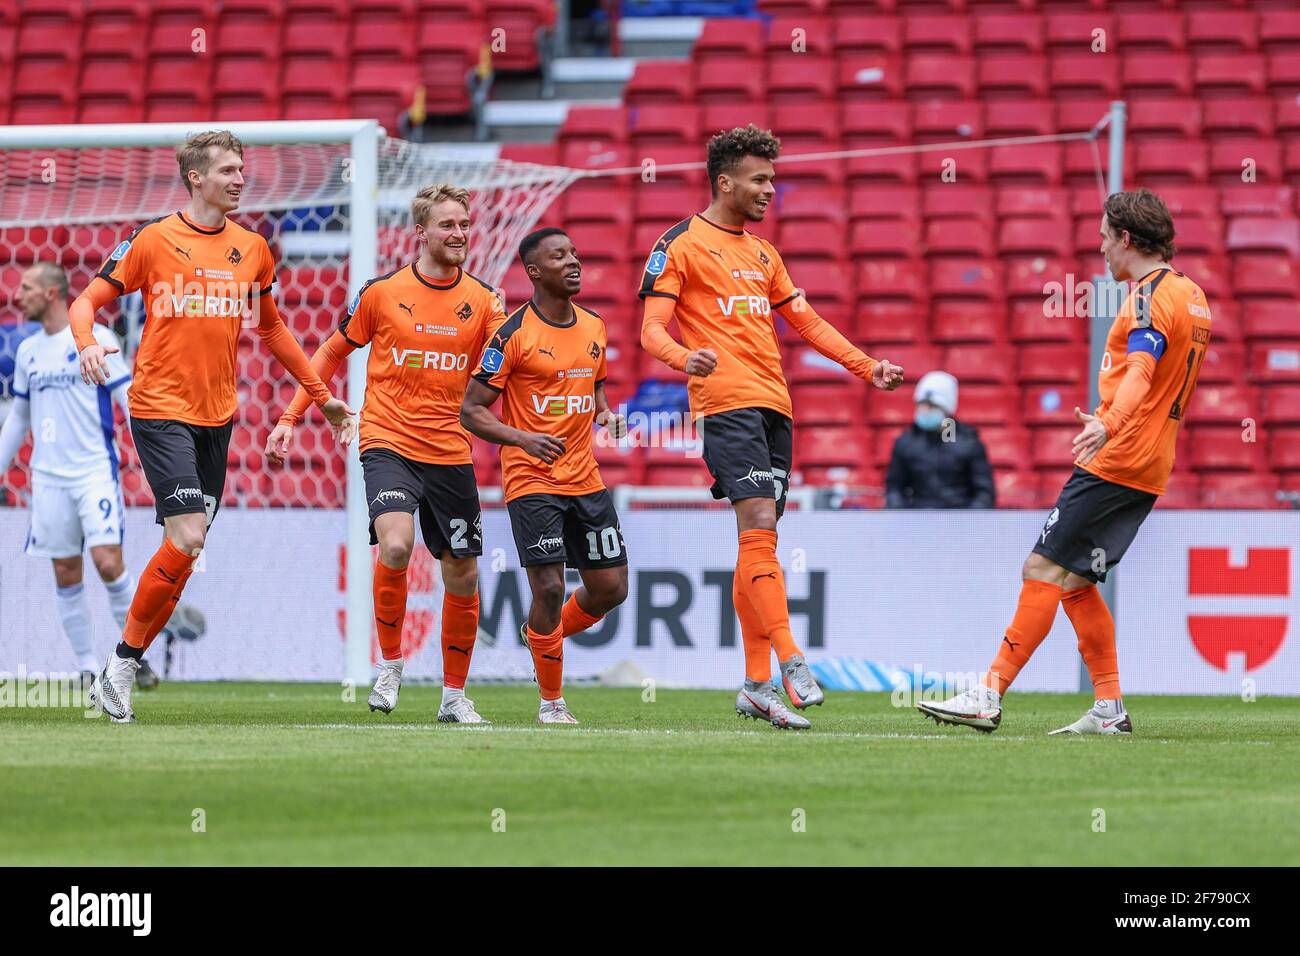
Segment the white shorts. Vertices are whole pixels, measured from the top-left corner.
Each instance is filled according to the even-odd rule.
[[[121,489],[117,481],[106,477],[76,486],[60,486],[33,479],[30,529],[25,550],[28,555],[49,558],[67,558],[81,555],[86,547],[122,544],[124,528],[124,510]]]

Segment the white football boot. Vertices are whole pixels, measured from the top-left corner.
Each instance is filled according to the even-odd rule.
[[[484,718],[477,712],[472,701],[462,693],[443,698],[436,718],[438,722],[452,723],[491,725],[491,721]]]
[[[103,670],[91,685],[88,695],[90,706],[107,714],[112,721],[126,723],[135,721],[131,703],[131,694],[140,662],[132,658],[121,658],[114,649],[110,654]]]
[[[400,690],[403,666],[403,661],[401,659],[394,661],[382,660],[379,665],[379,672],[368,699],[368,704],[372,712],[378,710],[387,714],[392,712],[397,705]]]
[[[941,702],[922,701],[916,704],[917,709],[925,716],[935,720],[937,724],[948,724],[956,726],[967,726],[984,733],[990,733],[997,729],[1001,720],[1000,695],[989,688],[980,685]]]
[[[1130,735],[1133,731],[1132,724],[1129,716],[1125,710],[1099,702],[1078,720],[1069,725],[1050,732],[1048,736],[1117,735]]]
[[[538,723],[543,725],[552,724],[578,724],[579,722],[569,710],[563,698],[552,701],[541,700],[539,708]]]

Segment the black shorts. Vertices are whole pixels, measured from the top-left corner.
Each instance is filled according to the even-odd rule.
[[[154,496],[157,523],[162,525],[164,518],[182,514],[205,513],[207,527],[211,526],[222,499],[227,469],[227,455],[234,421],[216,426],[200,426],[174,420],[131,418],[131,432],[146,478]]]
[[[507,507],[520,561],[522,567],[559,563],[581,569],[616,567],[627,564],[626,550],[612,498],[606,488],[586,495],[574,496],[541,493],[525,495],[508,502]]]
[[[744,499],[759,497],[775,498],[778,517],[784,512],[792,460],[792,420],[772,409],[752,407],[733,410],[703,417],[699,421],[705,463],[715,480],[711,490],[715,499],[727,498],[733,503]]]
[[[456,558],[479,556],[483,551],[480,505],[473,465],[443,465],[414,461],[387,449],[368,449],[361,456],[366,492],[369,504],[370,540],[372,545],[379,543],[373,526],[378,516],[392,512],[419,513],[420,527],[426,547],[436,558],[448,551]]]
[[[1106,481],[1076,466],[1048,517],[1033,550],[1071,572],[1096,582],[1105,580],[1109,569],[1119,563],[1157,499],[1156,495]]]

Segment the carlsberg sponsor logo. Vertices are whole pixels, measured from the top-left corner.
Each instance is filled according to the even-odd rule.
[[[468,366],[468,355],[464,353],[457,353],[430,351],[415,349],[398,349],[394,346],[390,350],[393,366],[415,369],[431,369],[447,371],[464,371]]]
[[[594,409],[594,399],[592,395],[547,396],[532,394],[531,398],[534,410],[539,414],[551,415],[580,414],[591,413]]]
[[[81,893],[78,886],[73,885],[69,893],[56,893],[51,898],[50,924],[55,927],[131,927],[134,936],[148,936],[151,931],[151,893]]]
[[[716,300],[720,310],[724,316],[739,315],[768,315],[771,311],[769,299],[764,296],[733,295],[725,299],[718,296]]]

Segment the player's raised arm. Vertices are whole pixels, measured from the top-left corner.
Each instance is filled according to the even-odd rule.
[[[717,363],[717,355],[712,349],[704,348],[692,351],[675,341],[667,330],[667,326],[674,313],[675,300],[662,296],[646,296],[641,337],[642,347],[670,367],[687,375],[706,376],[713,372]]]
[[[892,391],[902,383],[904,370],[885,359],[877,360],[867,355],[850,342],[808,304],[801,291],[795,289],[793,294],[775,308],[808,343],[821,354],[833,360],[858,377],[884,390]]]
[[[80,354],[80,368],[85,384],[107,385],[111,373],[106,356],[119,351],[116,347],[102,345],[94,336],[94,318],[96,311],[114,301],[120,294],[119,289],[106,279],[96,276],[69,308],[68,313],[75,343]]]

